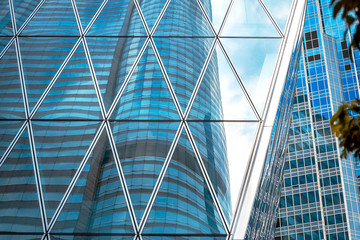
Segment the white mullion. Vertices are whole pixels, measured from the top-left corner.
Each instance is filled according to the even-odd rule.
[[[79,38],[73,47],[56,73],[51,81],[47,87],[44,91],[42,95],[39,99],[35,106],[30,114],[29,118],[31,119],[32,118],[48,94],[58,78],[66,66],[72,56],[77,49],[81,42],[81,38]]]
[[[2,59],[2,58],[8,50],[12,44],[13,44],[15,40],[15,36],[13,36],[4,48],[0,53],[0,59]]]
[[[139,15],[141,20],[146,32],[147,36],[150,36],[150,32],[145,19],[143,15],[138,2],[136,1],[138,0],[133,0],[134,3]]]
[[[149,38],[147,38],[144,43],[144,44],[139,53],[133,64],[126,77],[119,91],[113,101],[107,113],[106,118],[107,119],[109,118],[115,109],[122,95],[136,68],[144,52],[147,47],[149,42]]]
[[[158,63],[162,72],[164,78],[167,85],[168,89],[170,93],[174,104],[176,108],[179,115],[180,119],[184,120],[184,116],[179,102],[177,98],[174,90],[170,81],[167,73],[165,68],[163,64],[160,56],[158,52],[155,44],[153,38],[150,38],[150,41],[154,52]]]
[[[35,178],[38,197],[43,226],[43,230],[45,234],[48,232],[48,224],[45,205],[44,200],[44,196],[42,190],[42,186],[40,174],[37,157],[36,150],[35,142],[33,132],[31,120],[28,120],[27,125],[28,132],[30,145],[31,146],[31,150],[34,174]]]
[[[273,17],[265,5],[262,0],[258,0],[258,1],[262,7],[266,14],[269,18],[270,20],[273,24],[278,32],[281,36],[282,37],[284,37],[284,35],[282,31]]]
[[[13,4],[12,0],[8,0],[9,5],[9,9],[11,18],[12,26],[14,36],[17,36],[17,29],[15,15]]]
[[[86,35],[91,27],[92,27],[93,24],[100,14],[105,6],[107,4],[108,0],[104,0],[102,4],[100,6],[95,14],[86,27],[83,33],[85,34],[83,35]]]
[[[125,177],[122,168],[116,145],[111,129],[110,123],[107,120],[106,125],[106,129],[108,136],[109,141],[114,158],[114,159],[119,177],[126,202],[130,216],[135,234],[138,234],[139,230],[139,226],[138,226],[136,218],[131,199],[127,186]]]
[[[164,6],[157,19],[153,26],[152,30],[151,30],[150,34],[152,37],[155,32],[159,24],[162,19],[162,18],[166,11],[171,1],[172,0],[167,0],[165,4],[164,5]]]
[[[85,52],[87,60],[87,61],[92,78],[98,101],[98,103],[100,107],[102,118],[105,119],[106,113],[105,105],[104,104],[101,94],[101,92],[96,75],[95,68],[94,70],[93,64],[91,58],[90,52],[87,44],[85,36],[82,40],[83,41],[83,45]]]
[[[32,19],[38,11],[42,6],[46,0],[41,0],[37,6],[33,11],[22,25],[18,30],[17,35],[21,34],[21,33],[27,25]]]
[[[79,14],[77,8],[75,1],[76,0],[70,0],[76,20],[76,21],[80,35],[82,38],[84,34],[83,35],[83,30]]]
[[[1,168],[9,154],[10,154],[12,150],[23,133],[27,125],[27,121],[25,121],[22,125],[12,141],[9,146],[4,153],[0,160],[0,168]]]
[[[159,174],[159,176],[155,185],[152,193],[150,197],[147,205],[144,212],[143,216],[139,225],[139,234],[141,234],[144,228],[146,222],[149,215],[154,202],[161,185],[162,182],[164,178],[169,165],[174,152],[184,127],[184,123],[183,120],[180,124],[173,141],[171,145],[168,153],[165,159],[165,161],[161,170]]]
[[[81,174],[87,162],[90,157],[92,152],[100,137],[105,127],[105,122],[103,121],[100,126],[94,137],[94,138],[89,147],[73,177],[67,189],[64,194],[64,195],[59,204],[52,218],[49,223],[48,231],[49,233],[52,229],[64,206],[65,206],[66,202],[70,196],[72,191],[75,186],[77,181]]]
[[[185,120],[185,130],[187,134],[193,150],[195,154],[197,162],[203,175],[206,184],[210,191],[210,193],[215,203],[216,210],[217,210],[220,216],[220,218],[225,229],[228,235],[229,233],[230,235],[230,229],[219,201],[218,199],[210,178],[207,171],[206,167],[201,157],[201,155],[197,147],[194,139],[190,129],[187,122]]]
[[[257,110],[248,93],[242,81],[235,68],[235,67],[232,62],[225,49],[222,44],[221,40],[219,38],[219,45],[226,59],[238,82],[245,95],[258,120],[262,119],[261,118]]]
[[[208,16],[208,15],[205,10],[200,0],[196,0],[203,14],[203,15],[206,19],[208,23],[211,28],[212,31],[215,36],[217,36],[217,34],[214,27],[213,26],[209,17]]]
[[[235,0],[231,0],[231,1],[228,7],[223,20],[219,29],[219,31],[217,35],[218,37],[221,34],[225,24],[228,17],[233,4]]]
[[[192,94],[189,100],[189,102],[185,111],[184,118],[187,119],[187,118],[190,113],[191,109],[196,97],[199,90],[205,74],[207,70],[207,68],[212,57],[215,49],[216,43],[218,40],[219,39],[215,39],[213,42],[209,52],[203,66],[197,81]]]

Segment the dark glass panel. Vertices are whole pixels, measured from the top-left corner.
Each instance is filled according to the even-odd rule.
[[[91,119],[93,120],[100,119],[101,115],[100,108],[93,81],[82,44],[81,43],[67,64],[57,80],[35,114],[33,119]]]
[[[0,114],[0,118],[5,119],[20,119],[25,118],[25,113],[20,79],[16,53],[15,47],[15,43],[13,43],[2,58],[0,60]]]
[[[19,40],[21,51],[24,75],[27,88],[28,99],[30,111],[31,111],[55,75],[75,44],[77,40],[76,38],[65,38],[43,37],[21,37]]]
[[[154,38],[155,43],[173,88],[183,111],[184,112],[187,106],[204,64],[210,49],[213,42],[213,38]],[[211,75],[212,85],[218,87],[217,83],[218,75]],[[217,70],[216,63],[216,61],[209,63],[213,69]]]
[[[211,28],[201,10],[196,0],[189,0],[185,1],[179,0],[174,0],[170,2],[170,3],[157,28],[154,35],[157,36],[196,36],[200,37],[207,36],[205,37],[214,36],[211,30]]]
[[[39,4],[40,0],[12,0],[13,3],[15,15],[17,26],[18,31],[19,29],[24,23],[37,6]]]
[[[1,159],[4,153],[9,146],[10,144],[13,140],[15,136],[18,132],[23,123],[24,122],[12,121],[0,121],[0,159]]]
[[[100,124],[99,122],[82,122],[78,121],[74,122],[57,122],[53,121],[49,122],[45,121],[33,121],[32,123],[38,162],[43,189],[45,204],[47,212],[47,217],[51,219],[57,207],[65,192],[90,145]]]
[[[0,35],[0,54],[8,43],[9,45],[9,43],[12,38],[10,37],[1,37]]]
[[[28,35],[33,36],[37,35],[54,36],[78,36],[79,32],[76,21],[73,9],[70,1],[66,0],[47,0],[42,6],[29,23],[22,32],[21,35]]]
[[[123,38],[87,37],[87,42],[97,79],[102,95],[106,109],[109,109],[117,93],[120,89],[134,62],[145,42],[145,38]]]
[[[133,1],[129,0],[120,0],[116,1],[108,1],[90,29],[87,35],[92,36],[147,36],[147,35],[141,21],[140,16],[137,10]]]
[[[12,25],[11,18],[10,10],[9,5],[9,1],[0,1],[0,36],[9,36],[13,35]]]
[[[214,202],[196,159],[191,145],[184,130],[175,149],[175,150],[153,205],[143,231],[145,235],[148,233],[157,234],[224,234],[225,232]]]
[[[110,119],[123,120],[123,119],[142,120],[179,120],[179,116],[176,110],[176,108],[165,79],[162,73],[159,65],[156,59],[155,54],[150,44],[149,44],[142,56],[134,72],[125,88],[123,93]]]
[[[27,131],[25,130],[0,169],[0,232],[29,232],[42,234],[43,230],[35,179],[29,140]]]
[[[108,137],[104,129],[88,160],[85,164],[83,169],[75,185],[51,232],[52,234],[63,233],[74,233],[82,239],[81,235],[89,234],[94,236],[104,234],[126,234],[130,236],[134,234],[128,209],[113,154],[108,141]]]
[[[140,221],[150,196],[152,192],[169,150],[175,136],[176,131],[179,125],[179,122],[112,122],[111,125],[114,138],[121,163],[137,220]]]

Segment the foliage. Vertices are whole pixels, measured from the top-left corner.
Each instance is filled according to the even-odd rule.
[[[331,0],[331,6],[333,6],[334,7],[333,12],[333,16],[335,19],[337,15],[341,12],[342,12],[341,16],[343,20],[345,20],[347,25],[349,29],[354,23],[355,25],[355,32],[352,37],[352,40],[350,45],[355,48],[360,49],[360,23],[359,25],[360,19],[360,0]],[[345,31],[344,35],[345,35],[347,31]]]
[[[333,132],[338,138],[340,142],[340,146],[344,148],[342,152],[341,157],[346,157],[348,153],[355,151],[355,157],[360,157],[360,99],[356,99],[354,100],[340,105],[337,111],[330,120],[330,124]],[[355,115],[357,117],[352,117]]]

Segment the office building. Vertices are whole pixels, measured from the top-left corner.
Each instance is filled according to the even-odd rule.
[[[359,70],[360,58],[359,51],[349,52],[350,35],[343,33],[346,28],[343,19],[333,19],[333,9],[329,5],[331,1],[315,0],[309,0],[308,4],[303,37],[304,41],[295,94],[284,174],[284,179],[280,201],[276,234],[276,239],[360,239],[360,206],[359,183],[358,179],[360,175],[358,161],[351,156],[345,159],[340,158],[341,150],[335,137],[331,132],[329,121],[342,101],[348,101],[359,97]]]
[[[9,0],[1,3],[0,58],[0,81],[1,87],[0,118],[1,129],[0,148],[0,239],[228,239],[254,238],[274,229],[274,224],[267,224],[267,219],[275,219],[275,204],[278,200],[284,149],[297,67],[305,1],[286,1],[286,14],[275,12],[277,5],[269,1],[151,0],[142,1],[116,0],[61,0],[21,1]],[[231,193],[231,170],[241,177],[232,182],[238,185],[239,193]],[[234,146],[234,134],[244,142],[244,146]],[[235,158],[243,167],[230,164],[230,159]]]

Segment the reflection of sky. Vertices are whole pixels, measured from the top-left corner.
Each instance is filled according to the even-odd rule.
[[[261,114],[266,98],[281,41],[281,38],[273,39],[258,38],[254,39],[244,38],[220,38],[221,41],[243,83],[259,114]],[[254,122],[224,122],[227,144],[227,152],[229,163],[230,179],[233,210],[237,200],[238,194],[258,127],[258,123]],[[249,0],[235,0],[222,33],[220,36],[243,37],[255,36],[256,37],[278,37],[280,36],[271,22],[257,1]],[[256,120],[255,115],[238,82],[220,48],[216,49],[218,60],[220,83],[224,116],[224,120]],[[291,0],[282,0],[270,1],[264,0],[265,6],[269,1],[269,11],[278,15],[272,16],[279,21],[280,28],[284,29],[287,17],[288,9],[290,10]],[[215,29],[217,32],[220,26],[228,7],[230,0],[212,0],[212,17]]]

